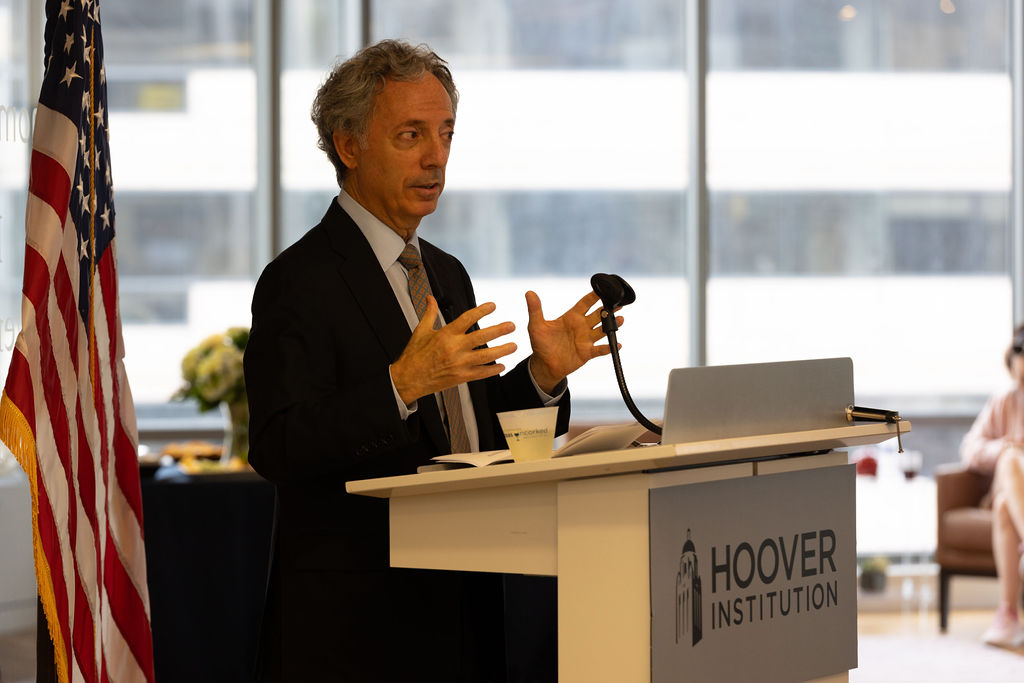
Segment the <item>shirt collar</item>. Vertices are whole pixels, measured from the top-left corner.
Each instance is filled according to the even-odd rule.
[[[341,189],[337,198],[339,204],[355,223],[369,243],[383,271],[387,271],[396,263],[406,245],[405,241],[393,230],[377,218],[350,196],[345,190]],[[415,232],[409,243],[414,245],[420,251],[418,236]]]

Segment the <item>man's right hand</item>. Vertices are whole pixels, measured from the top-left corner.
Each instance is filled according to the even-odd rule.
[[[459,384],[498,375],[505,370],[504,365],[492,362],[515,351],[517,347],[512,341],[495,347],[484,347],[487,343],[514,332],[514,323],[506,322],[467,333],[468,329],[496,309],[495,303],[485,303],[467,311],[440,329],[434,330],[434,324],[438,314],[438,306],[435,299],[428,295],[427,308],[403,352],[391,367],[391,377],[401,400],[408,406],[419,398]]]

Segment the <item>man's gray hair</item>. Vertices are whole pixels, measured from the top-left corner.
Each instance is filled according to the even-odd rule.
[[[343,186],[347,169],[334,147],[333,136],[336,131],[355,136],[361,144],[365,144],[367,129],[376,96],[384,86],[386,79],[401,81],[416,81],[428,71],[439,80],[449,95],[454,115],[459,96],[447,63],[424,44],[414,46],[404,41],[383,40],[357,52],[354,56],[336,65],[318,91],[312,106],[311,117],[318,130],[319,138],[318,146],[326,153],[335,168],[339,186]]]

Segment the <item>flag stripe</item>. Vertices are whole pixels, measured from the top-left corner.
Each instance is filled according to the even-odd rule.
[[[53,158],[34,149],[32,153],[30,172],[29,192],[43,200],[53,209],[63,224],[67,215],[70,196],[70,179],[64,167]]]
[[[55,298],[64,324],[69,356],[76,381],[70,385],[77,388],[78,362],[77,352],[80,321],[77,308],[74,302],[71,284],[66,264],[61,258],[57,264],[54,275]]]
[[[80,398],[76,396],[76,417],[78,461],[76,468],[77,476],[77,487],[81,508],[85,533],[80,534],[80,545],[76,548],[77,556],[80,560],[76,565],[84,584],[90,588],[84,596],[86,604],[82,609],[76,609],[76,614],[82,615],[88,626],[88,646],[92,650],[93,664],[84,666],[94,673],[90,676],[86,674],[87,680],[96,680],[95,663],[99,653],[99,643],[95,635],[96,624],[94,615],[99,615],[100,597],[97,588],[99,580],[97,576],[98,559],[101,555],[99,540],[99,523],[96,510],[96,479],[91,455],[82,415],[82,407]]]
[[[79,132],[77,127],[64,112],[55,110],[41,101],[38,106],[36,111],[32,145],[34,150],[52,158],[65,169],[65,174],[69,179],[74,177],[75,169],[78,160],[79,144]]]
[[[131,569],[138,566],[138,562],[145,560],[145,549],[141,534],[142,529],[137,524],[133,515],[123,514],[113,518],[109,527],[111,536],[126,571],[130,572],[129,576],[141,596],[148,596],[148,589],[145,583],[145,577],[141,577]],[[110,487],[111,505],[122,509],[126,509],[127,503],[122,492],[122,485]]]
[[[8,379],[4,391],[6,398],[19,408],[29,428],[34,430],[35,426],[34,395],[33,396],[31,377],[28,362],[20,348],[16,346],[12,353],[11,361],[8,372]]]
[[[138,661],[132,653],[127,641],[120,630],[114,625],[115,621],[111,615],[106,604],[104,610],[103,622],[107,628],[104,640],[103,672],[104,680],[117,681],[141,681],[146,680],[146,673],[141,669]],[[148,680],[152,680],[151,674]]]
[[[31,248],[26,250],[25,265],[25,273],[23,288],[23,294],[31,304],[36,315],[45,314],[50,281],[48,268],[46,262],[36,250]]]
[[[59,551],[60,545],[57,524],[52,512],[49,498],[44,487],[41,482],[37,485],[39,502],[38,507],[38,529],[46,561],[50,571],[48,578],[55,577],[62,579],[53,581],[50,586],[56,612],[56,627],[59,631],[64,645],[54,642],[55,649],[62,648],[56,654],[65,662],[69,662],[71,658],[68,649],[71,643],[68,598],[66,586],[63,580],[63,560]],[[52,615],[47,615],[53,633],[54,623]]]
[[[100,262],[98,269],[105,319],[109,338],[108,351],[110,357],[120,361],[118,345],[118,317],[116,309],[117,286],[114,253],[109,249]],[[115,460],[118,481],[130,484],[122,490],[141,527],[142,517],[142,508],[141,491],[139,484],[139,469],[135,460],[118,456]],[[115,451],[121,454],[135,450],[125,431],[119,419],[114,426],[114,441]],[[121,415],[119,378],[115,373],[110,373],[112,411],[114,415]]]
[[[95,506],[97,493],[95,472],[92,466],[92,456],[88,441],[82,416],[82,408],[80,402],[76,406],[76,422],[80,465],[77,467],[79,496],[82,502],[84,515],[88,522],[91,530],[94,558],[99,556],[99,526],[98,517]]]
[[[73,640],[73,647],[75,658],[85,680],[96,680],[95,653],[95,641],[94,626],[91,616],[90,606],[86,596],[86,590],[82,583],[80,576],[76,575],[75,586],[75,618]]]
[[[137,634],[142,631],[148,631],[149,625],[148,610],[134,589],[134,583],[125,570],[112,538],[108,537],[107,542],[104,578],[112,617],[122,634]],[[128,640],[127,644],[138,663],[152,662],[152,643],[150,639],[137,638]],[[151,671],[147,676],[147,680],[152,680]]]

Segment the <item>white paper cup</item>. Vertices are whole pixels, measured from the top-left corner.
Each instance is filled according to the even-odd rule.
[[[519,462],[546,459],[552,456],[558,409],[557,407],[547,407],[498,413],[497,415],[514,461]]]

